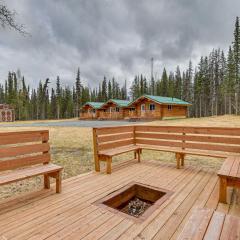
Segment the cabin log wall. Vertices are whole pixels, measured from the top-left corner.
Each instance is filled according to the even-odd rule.
[[[187,117],[187,106],[173,105],[171,110],[168,109],[168,105],[165,105],[157,103],[149,99],[144,99],[132,106],[136,108],[136,110],[132,112],[129,112],[129,116],[132,117],[140,118],[147,119],[145,118],[154,119],[162,119],[170,117]],[[150,111],[150,104],[154,104],[155,106],[155,110]],[[141,107],[143,103],[145,106],[145,112],[141,111]]]
[[[96,109],[91,106],[89,105],[87,105],[82,108],[82,112],[80,114],[80,119],[96,119],[100,116],[99,115],[100,110]],[[94,110],[95,109],[95,113],[93,112]]]
[[[109,102],[104,108],[100,110],[99,117],[100,119],[117,120],[123,119],[128,116],[128,112],[126,108],[120,107],[116,104],[112,102]],[[116,112],[116,108],[119,108],[119,112]]]
[[[182,106],[172,105],[172,110],[168,110],[168,105],[162,105],[163,113],[163,118],[166,117],[187,117],[187,108],[186,106]]]

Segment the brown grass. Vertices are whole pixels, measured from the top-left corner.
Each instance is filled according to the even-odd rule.
[[[48,129],[50,133],[50,139],[52,158],[53,162],[64,167],[64,173],[63,175],[64,179],[86,172],[93,170],[92,133],[91,128],[71,127],[8,127],[6,123],[6,126],[0,128],[0,132],[12,131],[33,130]],[[240,127],[240,116],[232,116],[224,116],[216,117],[180,119],[176,120],[155,121],[140,124],[153,125],[173,125],[196,126],[212,126],[235,127]],[[42,177],[23,181],[13,184],[4,186],[0,188],[2,198],[3,197],[7,197],[16,193],[30,190],[30,189],[42,186]],[[208,169],[217,170],[221,164],[223,160],[212,158],[208,158],[193,156],[187,156],[186,161],[186,165],[201,166]],[[149,151],[143,151],[143,159],[159,160],[165,162],[170,162],[175,164],[175,159],[174,154],[161,152]],[[120,156],[114,159],[114,163],[123,159],[132,158],[133,154],[131,153]]]
[[[74,121],[80,120],[77,118],[71,118],[69,119],[60,119],[44,120],[24,120],[13,122],[1,122],[1,125],[11,125],[15,123],[20,124],[25,124],[40,123],[58,122]]]

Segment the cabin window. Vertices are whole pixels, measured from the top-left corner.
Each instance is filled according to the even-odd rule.
[[[117,112],[119,112],[120,111],[119,107],[116,107],[115,110]]]
[[[135,108],[130,108],[129,110],[130,112],[135,111]]]
[[[97,110],[93,109],[92,112],[95,113],[96,111]]]
[[[173,108],[173,106],[172,105],[168,105],[168,109],[170,112]]]
[[[155,104],[150,104],[149,106],[149,110],[152,111],[156,110],[155,109]]]

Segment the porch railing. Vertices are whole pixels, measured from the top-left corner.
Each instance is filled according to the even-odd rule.
[[[161,115],[160,111],[152,110],[144,110],[140,111],[130,111],[129,114],[130,119],[131,117],[134,118],[155,118],[159,117],[160,119]]]
[[[121,112],[100,112],[99,114],[99,118],[108,119],[122,119],[123,117],[123,113]]]
[[[90,113],[86,112],[88,113],[84,112],[86,113],[80,113],[80,119],[92,119],[96,118],[96,114],[94,113]]]

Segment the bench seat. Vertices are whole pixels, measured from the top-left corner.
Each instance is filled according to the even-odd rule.
[[[8,184],[11,183],[29,178],[40,175],[49,174],[54,173],[58,171],[61,171],[63,168],[57,165],[49,163],[49,164],[35,166],[28,168],[22,169],[18,169],[14,171],[10,172],[6,174],[0,175],[0,185]]]
[[[112,156],[110,157],[114,156],[121,155],[119,154],[130,152],[136,150],[140,149],[139,148],[138,146],[134,145],[128,145],[130,146],[119,147],[111,149],[105,150],[99,152],[99,155],[108,156]]]
[[[143,145],[137,144],[137,146],[141,149],[151,150],[162,151],[178,153],[188,154],[193,155],[205,156],[214,157],[225,158],[230,155],[229,154],[222,152],[218,152],[202,150],[194,150],[190,149],[185,150],[181,148],[167,147],[162,146],[148,145]]]
[[[193,213],[184,227],[177,240],[196,239],[214,240],[225,239],[240,239],[240,234],[239,230],[240,228],[240,218],[219,212],[212,209],[195,209]]]
[[[223,176],[233,179],[239,179],[240,181],[240,156],[233,156],[226,158],[219,171],[218,172],[218,176]]]
[[[206,150],[201,150],[187,149],[185,150],[181,148],[175,147],[158,146],[154,145],[148,145],[139,144],[135,145],[137,146],[141,149],[151,150],[169,152],[176,153],[177,164],[177,168],[180,168],[180,163],[183,167],[184,165],[184,157],[186,154],[193,155],[203,156],[221,158],[225,158],[230,155],[228,154],[223,152],[219,152]]]
[[[227,187],[236,187],[240,188],[240,156],[231,156],[227,158],[226,158],[219,171],[218,170],[218,175],[220,182],[219,201],[223,203],[226,203],[227,201]]]
[[[138,146],[131,144],[131,145],[119,147],[117,147],[105,150],[99,151],[98,155],[100,160],[102,161],[106,161],[107,165],[107,167],[106,171],[108,174],[111,173],[111,169],[112,157],[115,156],[125,153],[131,152],[134,151],[134,157],[138,159],[138,162],[140,162],[140,149]],[[100,165],[98,162],[98,166],[97,169],[100,169]],[[95,165],[96,167],[96,164]]]

